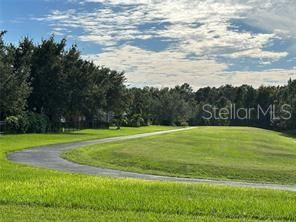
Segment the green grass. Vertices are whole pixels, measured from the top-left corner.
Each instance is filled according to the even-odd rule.
[[[164,135],[160,135],[121,142],[117,142],[105,144],[95,145],[67,152],[64,156],[76,162],[85,164],[132,171],[163,175],[168,175],[188,177],[203,178],[233,179],[237,180],[289,184],[296,184],[296,140],[280,133],[271,131],[253,128],[225,127],[200,127],[193,130],[173,133]]]
[[[275,220],[296,220],[296,192],[266,190],[191,184],[184,184],[168,182],[155,182],[127,179],[119,179],[72,174],[30,167],[24,165],[12,163],[6,160],[6,153],[34,146],[102,137],[115,136],[125,133],[135,133],[153,129],[124,129],[120,131],[85,131],[75,134],[17,135],[0,136],[0,221],[107,221],[240,221]]]

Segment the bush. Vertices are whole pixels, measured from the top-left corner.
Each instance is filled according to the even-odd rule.
[[[145,125],[145,121],[144,120],[140,114],[135,114],[129,119],[128,124],[129,126],[134,127],[140,127]]]
[[[43,133],[47,132],[49,122],[47,116],[40,114],[31,112],[22,115],[14,116],[10,116],[5,119],[7,125],[7,129],[9,133]]]
[[[42,114],[40,114],[31,112],[27,114],[28,118],[29,125],[28,129],[28,132],[33,133],[43,133],[47,132],[49,124],[49,122],[48,117]]]
[[[149,126],[152,125],[152,121],[149,119],[147,119],[144,124],[145,126]]]
[[[181,122],[177,122],[176,125],[178,126],[185,127],[189,126],[188,122],[184,121],[179,121]]]
[[[17,133],[19,126],[19,122],[17,117],[15,116],[10,116],[5,119],[7,126],[7,128],[8,132],[13,133]]]
[[[10,116],[5,119],[7,126],[8,132],[11,133],[26,133],[28,129],[29,125],[29,123],[28,119],[26,115],[20,115],[16,116]]]
[[[184,122],[186,121],[180,123],[181,128],[182,127],[186,127],[189,126],[188,122]]]
[[[24,116],[19,116],[19,132],[21,133],[25,133],[27,132],[30,125],[28,118],[26,115],[22,115]]]

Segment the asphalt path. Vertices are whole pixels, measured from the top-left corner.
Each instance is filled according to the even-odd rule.
[[[73,173],[79,173],[91,175],[116,177],[125,178],[130,178],[157,181],[170,181],[177,182],[198,183],[239,187],[260,188],[272,189],[277,190],[296,191],[296,185],[267,184],[259,183],[254,183],[226,180],[201,179],[195,178],[190,178],[154,175],[130,172],[83,165],[66,160],[61,157],[61,154],[66,151],[94,144],[101,144],[110,142],[121,141],[151,136],[171,133],[189,130],[193,129],[194,127],[185,128],[165,131],[163,131],[116,137],[92,140],[68,143],[49,145],[27,149],[11,153],[8,153],[7,158],[11,161],[32,166],[51,169]]]

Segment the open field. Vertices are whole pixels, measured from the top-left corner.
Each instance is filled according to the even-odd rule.
[[[84,148],[68,151],[64,156],[73,161],[85,164],[137,172],[162,175],[167,175],[187,177],[204,178],[232,179],[244,181],[276,183],[283,184],[296,184],[296,140],[283,134],[271,131],[253,128],[229,127],[200,127],[193,130],[125,141],[105,144],[93,145]]]
[[[83,220],[90,221],[192,221],[200,220],[205,221],[236,221],[275,220],[296,220],[296,193],[294,192],[239,188],[191,184],[184,184],[168,182],[152,182],[128,179],[117,179],[105,177],[98,177],[64,173],[50,170],[34,168],[6,161],[6,153],[34,146],[57,143],[130,134],[153,129],[141,128],[139,129],[124,129],[120,131],[96,130],[89,130],[74,134],[20,135],[0,136],[0,221],[31,221],[50,220],[79,221]]]

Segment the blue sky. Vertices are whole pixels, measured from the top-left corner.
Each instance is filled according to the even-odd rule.
[[[289,78],[296,78],[296,0],[201,0],[197,1],[187,0],[50,0],[0,0],[0,29],[9,31],[4,38],[8,42],[17,43],[19,39],[25,36],[29,36],[37,42],[42,38],[46,38],[54,33],[57,39],[67,38],[69,45],[76,43],[82,52],[84,58],[94,61],[97,65],[104,65],[114,69],[125,71],[128,79],[127,84],[140,87],[146,85],[162,87],[167,86],[172,86],[186,82],[197,88],[205,86],[217,86],[225,84],[250,84],[256,87],[262,84],[269,85],[285,84]]]

